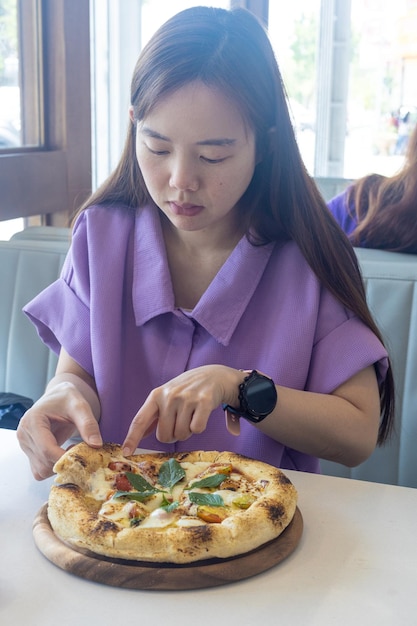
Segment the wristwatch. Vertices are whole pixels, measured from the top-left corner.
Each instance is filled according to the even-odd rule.
[[[238,409],[226,404],[222,405],[223,409],[228,411],[234,415],[240,416],[254,423],[259,423],[269,415],[275,408],[277,401],[277,392],[274,382],[269,378],[253,370],[250,373],[239,386],[239,399],[240,405]]]

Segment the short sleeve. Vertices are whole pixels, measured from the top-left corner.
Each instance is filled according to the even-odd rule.
[[[52,350],[58,354],[62,346],[88,373],[93,374],[90,338],[90,314],[89,309],[75,294],[62,277],[61,277],[32,300],[23,310],[35,326],[42,341]]]
[[[318,391],[322,393],[330,393],[340,385],[360,371],[371,365],[375,365],[379,384],[384,380],[388,366],[387,351],[377,337],[356,317],[348,317],[345,322],[335,328],[318,341],[313,351],[309,378],[305,389]]]
[[[71,246],[64,263],[60,278],[49,286],[39,294],[22,309],[35,326],[42,341],[52,350],[58,354],[61,346],[87,371],[92,374],[93,369],[91,352],[90,329],[90,285],[88,255],[87,226],[85,215],[81,214],[74,228]]]

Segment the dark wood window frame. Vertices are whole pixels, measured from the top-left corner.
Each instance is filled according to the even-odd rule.
[[[40,135],[42,142],[42,148],[23,148],[0,152],[0,220],[39,215],[43,215],[45,223],[66,225],[73,212],[91,191],[91,118],[89,0],[39,0],[39,14],[29,28],[25,16],[25,0],[21,0],[22,18],[21,37],[38,37],[42,63],[41,100],[41,120]],[[25,93],[34,88],[30,83],[30,73],[24,76]],[[32,60],[26,57],[22,49],[22,64],[30,68]],[[24,115],[31,116],[24,103],[22,110]]]

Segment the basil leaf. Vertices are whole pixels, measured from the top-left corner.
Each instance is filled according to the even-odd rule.
[[[195,492],[189,492],[188,496],[191,502],[198,505],[223,506],[224,506],[224,502],[222,498],[219,494],[211,494]]]
[[[156,493],[161,490],[154,487],[140,475],[130,472],[126,472],[126,476],[131,485],[139,492],[149,492]]]
[[[188,489],[199,488],[213,488],[219,486],[228,476],[224,474],[214,474],[192,483],[192,485],[188,487]]]
[[[112,496],[114,500],[115,499],[123,497],[127,497],[131,500],[136,500],[141,502],[154,495],[158,492],[155,490],[151,491],[144,491],[140,492],[136,491],[118,491]]]
[[[161,505],[160,509],[161,508],[167,512],[170,512],[176,509],[179,505],[179,501],[173,501],[173,502]]]
[[[159,473],[158,479],[158,483],[163,487],[167,488],[171,490],[173,486],[185,477],[185,471],[181,466],[176,459],[172,458],[162,464]]]

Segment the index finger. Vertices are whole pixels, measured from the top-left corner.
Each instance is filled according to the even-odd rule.
[[[138,446],[139,442],[152,431],[155,426],[159,416],[159,408],[156,402],[148,398],[134,417],[131,423],[127,434],[122,446],[124,456],[132,454]]]

